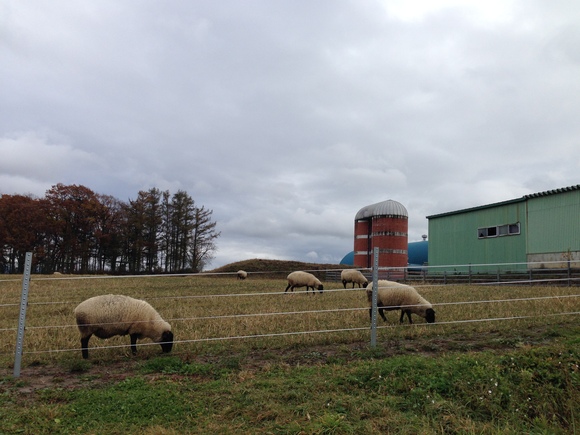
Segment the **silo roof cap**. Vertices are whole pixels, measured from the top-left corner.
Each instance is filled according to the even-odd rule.
[[[396,201],[391,200],[387,200],[378,203],[369,205],[362,208],[358,211],[355,217],[355,220],[366,219],[370,218],[374,216],[389,216],[408,217],[408,213],[405,207],[400,203]]]

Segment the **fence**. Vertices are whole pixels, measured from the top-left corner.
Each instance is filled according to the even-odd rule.
[[[325,293],[333,297],[287,298],[281,301],[277,298],[284,297],[283,288],[268,291],[236,293],[192,294],[185,291],[181,294],[171,292],[145,295],[147,299],[155,300],[166,307],[193,305],[204,305],[198,314],[190,316],[188,311],[177,311],[169,320],[185,331],[175,342],[180,344],[241,340],[256,338],[325,335],[343,333],[354,333],[365,336],[376,334],[377,329],[396,328],[392,325],[368,329],[368,308],[364,289],[346,290],[340,285],[328,289],[328,283],[340,281],[335,271],[326,271]],[[488,281],[480,280],[483,274],[463,275],[462,281],[434,280],[432,274],[404,274],[402,280],[412,281],[417,288],[433,302],[437,310],[445,314],[436,324],[419,323],[419,327],[427,327],[466,323],[501,322],[508,320],[531,318],[539,315],[534,312],[527,314],[528,310],[508,312],[500,311],[496,308],[482,309],[484,305],[497,307],[509,304],[543,304],[552,306],[550,313],[542,307],[542,315],[555,316],[577,315],[580,310],[577,292],[578,276],[573,273],[569,275],[540,276],[535,269],[530,279],[505,280],[487,274]],[[202,284],[213,285],[218,289],[228,280],[212,280],[211,274],[193,274],[171,277],[164,276],[132,277],[64,277],[37,278],[32,281],[37,283],[43,279],[53,282],[88,281],[111,279],[116,280],[115,287],[130,293],[142,287],[141,282],[165,277],[168,282],[172,279],[208,279]],[[560,290],[550,290],[553,294],[545,294],[541,287],[538,292],[527,291],[506,297],[475,290],[494,284],[535,284],[521,287],[528,289],[547,282],[558,285]],[[232,327],[221,335],[195,335],[190,324],[214,322],[216,326],[230,321]],[[66,305],[67,310],[54,308],[54,312],[65,311],[70,312],[69,307],[78,302],[74,300],[54,300],[47,294],[47,300],[40,300],[41,295],[32,291],[34,298],[28,304],[36,312],[41,305],[51,306]],[[23,347],[25,355],[64,352],[80,352],[78,347],[56,345],[47,350]],[[65,328],[77,329],[73,322],[38,325],[33,321],[25,328],[31,332],[43,329],[60,331]],[[257,330],[268,324],[289,325],[287,330],[272,328],[259,333],[250,328],[247,334],[243,328],[248,319],[261,319]],[[296,320],[285,322],[281,318],[308,318],[336,317],[332,321],[318,320],[307,324],[301,329],[289,329]],[[276,299],[276,311],[265,305],[262,312],[259,302],[267,298]],[[400,271],[376,269],[378,279]],[[465,300],[464,288],[457,284],[471,284],[469,291],[470,300]],[[241,300],[251,300],[247,305],[247,313],[240,310]],[[13,304],[0,304],[0,307],[17,309],[18,305],[15,300]],[[243,284],[236,281],[232,273],[232,289],[236,289]],[[91,283],[88,287],[87,294],[99,286]],[[2,331],[21,329],[14,327],[6,327]],[[156,343],[139,343],[140,346],[150,346]],[[481,315],[478,319],[471,315],[476,311]],[[249,289],[252,285],[251,279],[245,282]],[[344,319],[342,328],[336,318]],[[209,309],[217,306],[215,315]],[[568,301],[567,305],[558,306],[563,301]],[[317,305],[307,309],[315,300]],[[565,291],[566,286],[573,286],[569,291]],[[128,347],[124,346],[100,346],[98,347]],[[169,300],[178,302],[170,305]],[[343,304],[337,307],[337,301]]]
[[[425,265],[420,267],[396,268],[382,267],[378,268],[378,279],[394,280],[406,282],[440,283],[444,284],[453,283],[516,283],[521,282],[526,284],[551,282],[569,285],[580,278],[580,268],[572,267],[570,260],[548,262],[508,263],[486,264],[472,264],[437,266],[431,266]],[[341,270],[327,270],[325,280],[333,282],[340,282],[340,276]],[[368,268],[359,269],[370,282],[372,279],[372,269]]]

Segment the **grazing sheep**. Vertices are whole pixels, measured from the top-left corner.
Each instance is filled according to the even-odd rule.
[[[90,337],[94,335],[101,339],[105,339],[118,335],[122,336],[129,334],[131,342],[131,350],[134,355],[137,351],[136,346],[137,339],[148,338],[161,345],[163,352],[170,352],[173,345],[173,335],[170,324],[163,320],[156,310],[147,302],[122,295],[113,295],[109,294],[92,297],[82,302],[75,308],[74,312],[81,337],[82,358],[88,359],[88,344]]]
[[[366,277],[358,270],[354,269],[344,269],[341,273],[341,280],[345,289],[346,289],[346,284],[352,282],[352,288],[354,288],[355,284],[358,284],[359,288],[363,287],[365,289],[368,285],[368,281]]]
[[[396,282],[384,280],[378,280],[377,301],[378,312],[384,321],[387,321],[384,311],[401,309],[400,323],[403,323],[405,314],[407,314],[410,323],[413,323],[411,319],[411,314],[413,313],[425,318],[428,323],[435,323],[435,313],[431,304],[418,293],[415,288],[407,285]],[[372,303],[372,289],[367,289],[367,297],[370,304]],[[368,312],[372,319],[372,305]]]
[[[237,279],[240,280],[245,280],[247,277],[247,272],[243,270],[239,270],[237,273]]]
[[[314,275],[307,272],[300,271],[291,272],[287,277],[288,284],[285,290],[286,293],[289,288],[292,292],[297,287],[306,287],[306,292],[308,295],[308,290],[311,286],[313,294],[315,294],[315,287],[321,294],[323,291],[323,285]]]

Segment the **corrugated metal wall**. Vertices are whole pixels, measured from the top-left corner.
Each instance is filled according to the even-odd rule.
[[[528,198],[528,260],[536,262],[541,261],[557,261],[565,259],[562,255],[569,250],[573,253],[580,251],[580,190],[577,190],[550,195]]]
[[[464,265],[561,261],[567,252],[571,253],[574,268],[580,259],[580,185],[568,188],[528,195],[521,199],[438,215],[429,217],[429,266]],[[478,237],[478,229],[482,228],[516,223],[520,223],[520,234],[491,237]],[[474,271],[498,270],[497,265],[486,268],[473,268]],[[553,267],[547,264],[538,264],[531,267]],[[502,268],[516,270],[526,266],[521,266],[516,268],[508,267]],[[466,267],[456,269],[461,272],[466,271]]]
[[[526,261],[526,248],[525,201],[508,203],[497,207],[473,209],[462,213],[445,215],[438,217],[432,217],[429,221],[429,266],[454,265],[479,265],[503,263],[520,263]],[[520,234],[483,238],[478,238],[478,229],[488,227],[517,223],[520,222]],[[487,267],[473,266],[474,272],[481,271],[498,270],[497,266]],[[457,271],[465,272],[468,267],[456,267]]]

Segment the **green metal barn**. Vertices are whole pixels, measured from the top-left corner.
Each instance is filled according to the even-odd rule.
[[[553,268],[580,267],[580,185],[563,188],[527,195],[517,199],[461,210],[428,216],[429,240],[428,252],[429,268],[434,271],[439,267],[459,272],[464,272],[469,269],[481,272],[503,270],[519,270]]]

